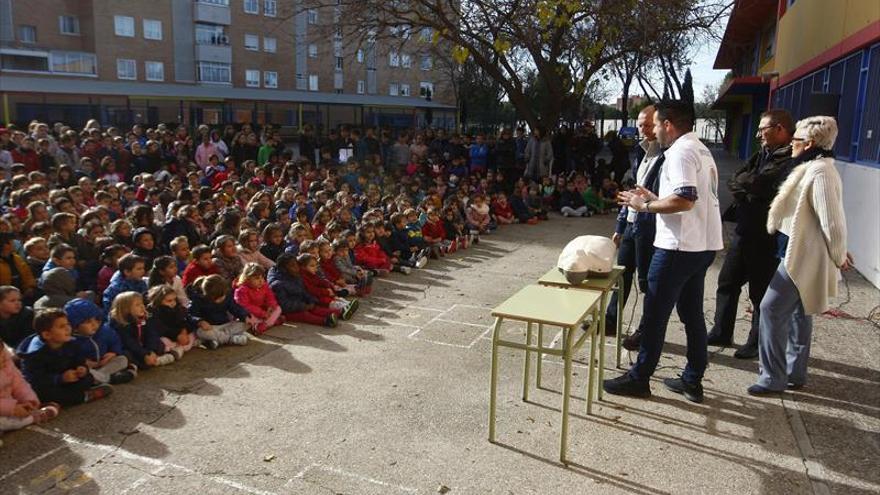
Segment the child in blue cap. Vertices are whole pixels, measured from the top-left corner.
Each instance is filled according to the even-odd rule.
[[[137,368],[134,364],[130,364],[124,353],[121,340],[116,331],[103,321],[104,313],[96,304],[87,299],[75,298],[65,304],[64,311],[72,328],[77,355],[85,359],[86,365],[95,382],[101,384],[118,384],[130,382],[136,376]]]

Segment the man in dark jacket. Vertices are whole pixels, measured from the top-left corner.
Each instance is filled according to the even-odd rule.
[[[762,148],[751,157],[744,167],[736,172],[728,185],[734,199],[733,205],[724,213],[724,220],[736,222],[735,231],[719,275],[716,302],[715,322],[708,338],[709,345],[731,345],[741,288],[746,282],[749,286],[749,296],[753,310],[749,335],[746,342],[734,355],[742,359],[754,358],[758,353],[758,328],[760,313],[760,303],[777,267],[775,238],[767,233],[766,228],[769,206],[779,186],[788,174],[791,155],[791,141],[794,128],[793,119],[787,111],[774,109],[761,114],[757,136],[762,142]]]

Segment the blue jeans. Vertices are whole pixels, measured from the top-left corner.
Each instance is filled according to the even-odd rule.
[[[640,325],[642,335],[638,358],[629,373],[634,380],[647,381],[653,374],[661,357],[668,321],[673,309],[677,307],[679,317],[684,324],[687,340],[687,362],[681,379],[690,384],[700,384],[707,365],[707,334],[703,308],[704,285],[706,272],[716,256],[715,251],[692,252],[674,251],[656,248],[652,258],[648,275],[648,287],[644,299],[644,309]]]
[[[798,290],[785,269],[784,263],[780,262],[760,305],[759,355],[760,373],[757,384],[770,390],[783,391],[789,382],[798,385],[804,385],[807,377],[807,367],[810,350],[812,330],[812,317],[805,314]]]
[[[622,275],[623,281],[622,293],[623,299],[623,305],[625,306],[629,296],[631,289],[633,277],[636,267],[636,255],[635,242],[632,230],[632,224],[628,223],[621,237],[620,245],[618,251],[617,264],[625,268]],[[618,302],[618,291],[615,291],[610,298],[606,312],[606,328],[614,328],[618,318],[617,310]]]

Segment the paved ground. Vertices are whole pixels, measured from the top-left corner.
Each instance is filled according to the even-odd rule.
[[[397,275],[381,281],[353,321],[332,330],[303,326],[280,327],[246,347],[194,352],[174,366],[148,372],[107,400],[70,409],[49,425],[5,435],[0,460],[0,493],[145,493],[360,494],[437,493],[443,485],[453,493],[624,493],[647,494],[714,493],[802,494],[880,492],[880,330],[862,320],[817,318],[809,387],[781,398],[751,398],[744,391],[755,377],[756,363],[732,359],[733,348],[714,352],[705,382],[707,401],[699,406],[665,390],[658,380],[675,374],[683,362],[684,334],[674,316],[651,401],[608,397],[588,417],[584,410],[585,367],[577,366],[568,469],[557,463],[561,365],[548,357],[545,366],[547,390],[533,391],[530,404],[519,400],[522,358],[511,351],[502,354],[499,404],[498,445],[487,442],[490,309],[552,266],[561,246],[576,234],[611,232],[610,216],[590,219],[554,219],[539,226],[513,226],[485,239],[479,246],[406,277]],[[880,300],[879,292],[857,275],[850,275],[843,311],[861,318]],[[707,317],[711,319],[718,258],[707,280]],[[742,341],[747,323],[743,306],[736,336]],[[505,330],[509,339],[523,332],[514,324]],[[641,309],[630,304],[625,313],[637,317]]]

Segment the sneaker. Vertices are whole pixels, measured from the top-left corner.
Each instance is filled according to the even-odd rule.
[[[469,232],[470,235],[473,236],[477,236],[479,234],[479,230],[473,229],[472,228]]]
[[[125,369],[114,373],[110,375],[109,383],[114,385],[118,384],[122,384],[130,382],[135,378],[135,374],[130,371],[129,369]]]
[[[703,388],[700,383],[694,384],[687,383],[680,377],[678,378],[667,378],[663,380],[663,382],[667,389],[676,393],[683,394],[687,400],[697,403],[703,403]]]
[[[353,299],[343,310],[342,315],[342,319],[347,321],[351,319],[353,315],[359,307],[359,303],[358,299]]]
[[[784,391],[778,391],[769,389],[759,385],[755,384],[747,388],[748,394],[755,396],[762,396],[779,395]]]
[[[427,265],[428,261],[428,257],[426,256],[421,256],[416,262],[416,268],[422,269],[423,268]]]
[[[175,361],[176,360],[181,360],[185,351],[179,347],[176,346],[171,348],[168,352],[168,354],[173,355]]]
[[[641,338],[642,334],[640,330],[636,330],[635,332],[627,336],[623,339],[622,346],[629,351],[638,351],[640,346]]]
[[[135,377],[137,377],[139,369],[137,365],[133,363],[129,363],[127,370]]]
[[[201,343],[203,347],[209,350],[215,350],[219,348],[220,346],[219,342],[215,340],[202,340]]]
[[[473,244],[475,245],[479,244],[480,240],[480,239],[479,235],[475,235],[473,238]]]
[[[562,212],[562,216],[565,217],[569,217],[569,213],[567,211],[563,211],[565,212]]]
[[[90,402],[104,398],[112,394],[113,388],[109,385],[104,384],[94,387],[90,389],[85,392],[85,402]]]
[[[156,366],[163,366],[171,364],[175,362],[175,357],[172,353],[168,353],[157,357]]]
[[[404,274],[408,275],[412,272],[412,268],[409,268],[411,267],[401,265],[400,268],[400,272]]]
[[[334,314],[330,314],[325,318],[324,325],[326,327],[333,328],[337,326],[338,324],[338,317]]]
[[[248,338],[246,334],[239,334],[231,336],[229,340],[231,344],[236,345],[242,346],[248,344]]]
[[[648,381],[638,381],[632,378],[628,372],[616,378],[604,380],[603,387],[604,391],[610,394],[615,395],[629,396],[634,397],[647,398],[651,396],[650,385]]]
[[[34,424],[41,424],[51,420],[57,417],[60,411],[60,406],[54,403],[47,403],[38,409],[34,410],[31,414],[34,419]]]

